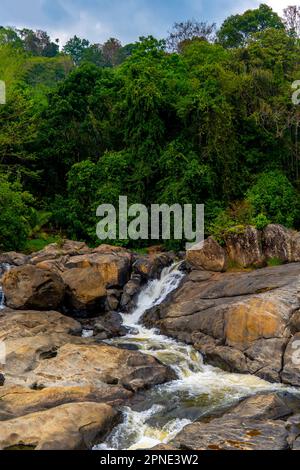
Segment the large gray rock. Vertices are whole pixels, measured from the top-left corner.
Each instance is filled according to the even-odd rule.
[[[262,246],[263,252],[267,260],[276,259],[283,263],[289,262],[293,260],[292,251],[292,235],[291,231],[280,225],[271,224],[266,227],[263,232],[262,237]]]
[[[283,382],[291,385],[300,387],[300,333],[296,333],[290,340],[287,346],[284,354],[283,365],[283,370],[281,375]]]
[[[179,434],[171,443],[177,448],[183,450],[213,450],[217,451],[226,450],[244,451],[257,450],[286,450],[290,448],[287,442],[288,434],[283,421],[278,421],[266,420],[264,422],[252,419],[228,418],[226,417],[214,420],[208,423],[197,422],[187,426]]]
[[[220,411],[217,417],[209,416],[201,419],[197,422],[187,426],[168,444],[173,449],[188,450],[286,450],[296,447],[299,434],[299,417],[298,412],[300,404],[298,398],[294,404],[295,411],[288,404],[293,401],[292,396],[284,393],[274,393],[270,392],[248,397],[225,411]]]
[[[6,351],[6,363],[0,371],[5,375],[5,383],[0,395],[0,419],[8,419],[28,413],[49,409],[64,403],[93,401],[119,404],[132,397],[134,392],[175,378],[174,372],[152,357],[139,352],[120,349],[106,344],[98,343],[92,338],[80,338],[81,325],[76,321],[57,312],[17,311],[6,309],[0,314],[0,341],[5,341]]]
[[[99,272],[103,280],[105,288],[123,287],[130,278],[132,258],[131,254],[126,251],[103,253],[100,249],[98,251],[78,256],[72,256],[65,264],[65,268],[70,270],[75,269],[93,269]]]
[[[85,385],[92,385],[96,387],[101,387],[103,383],[113,385],[120,385],[127,390],[136,391],[174,379],[175,375],[170,369],[158,363],[158,361],[152,357],[135,351],[129,351],[117,348],[104,344],[71,344],[66,344],[59,348],[55,357],[43,360],[38,363],[32,372],[28,374],[27,382],[36,384],[37,388],[42,388],[56,386],[65,386],[66,384],[74,386]]]
[[[226,248],[228,256],[231,262],[243,268],[254,267],[262,267],[266,261],[262,251],[261,240],[261,233],[255,228],[251,226],[247,226],[246,228],[236,232],[231,232],[226,235],[225,240]]]
[[[225,250],[223,249],[213,237],[209,237],[209,238],[200,243],[196,245],[191,249],[187,251],[186,259],[191,266],[196,269],[202,269],[207,271],[220,272],[226,271],[227,267],[227,258]]]

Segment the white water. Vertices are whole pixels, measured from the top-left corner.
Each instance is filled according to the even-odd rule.
[[[5,307],[5,299],[1,283],[0,281],[0,310],[3,310]],[[2,275],[10,269],[10,265],[6,263],[2,263],[4,264],[0,264],[0,280],[2,276]]]
[[[154,356],[163,363],[172,367],[178,376],[178,380],[158,386],[145,393],[144,400],[131,408],[126,407],[123,411],[123,422],[114,429],[106,442],[95,447],[96,450],[130,449],[129,450],[150,448],[160,443],[168,443],[188,424],[198,418],[260,391],[271,391],[285,388],[279,384],[271,384],[254,376],[228,373],[208,365],[203,364],[202,356],[192,347],[161,335],[155,329],[148,329],[139,324],[141,317],[146,310],[164,301],[169,294],[178,287],[184,275],[179,271],[177,265],[164,269],[160,280],[155,280],[149,283],[139,295],[136,308],[132,314],[123,314],[124,324],[133,329],[134,333],[130,334],[123,338],[116,338],[111,341],[115,344],[136,344],[142,352]]]

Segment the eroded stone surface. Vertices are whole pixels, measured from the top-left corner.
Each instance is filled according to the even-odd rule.
[[[6,301],[6,305],[11,308],[18,309],[54,309],[61,305],[65,291],[65,287],[61,277],[57,273],[45,270],[29,265],[23,265],[25,266],[15,267],[8,271],[3,277],[1,281]]]
[[[299,422],[298,415],[289,418],[292,412],[285,399],[276,393],[267,393],[247,398],[218,418],[213,419],[209,422],[199,421],[185,427],[169,444],[173,449],[210,450],[287,450],[297,444],[297,427]],[[297,404],[299,409],[300,403]]]
[[[299,338],[295,334],[298,327],[299,295],[299,284],[300,264],[296,263],[283,266],[262,269],[250,272],[226,273],[206,273],[205,277],[201,271],[194,271],[186,277],[185,282],[170,298],[166,303],[151,310],[145,314],[144,321],[147,325],[158,326],[163,333],[193,344],[205,357],[209,362],[230,371],[245,373],[249,372],[271,381],[282,381],[294,385],[299,385],[299,368],[291,365],[292,352],[288,346],[292,340]],[[281,372],[284,363],[284,373]]]
[[[196,245],[191,249],[187,251],[186,259],[191,266],[197,269],[202,269],[207,271],[220,272],[226,271],[227,267],[227,256],[225,251],[218,243],[213,237],[209,237],[209,238],[200,243]]]
[[[109,430],[116,418],[117,414],[110,405],[95,403],[72,403],[53,408],[49,410],[26,415],[15,419],[1,422],[0,431],[0,449],[10,449],[17,448],[21,446],[35,449],[36,450],[72,450],[87,449],[91,448],[96,438]]]

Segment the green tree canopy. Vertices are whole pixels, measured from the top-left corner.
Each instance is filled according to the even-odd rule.
[[[225,20],[217,34],[219,42],[225,47],[231,47],[229,48],[244,46],[249,38],[254,34],[265,30],[269,28],[284,29],[284,25],[278,14],[273,11],[270,7],[265,4],[261,4],[258,9],[248,10],[245,13],[231,16]]]

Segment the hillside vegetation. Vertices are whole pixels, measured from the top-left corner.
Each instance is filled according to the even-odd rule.
[[[283,20],[266,5],[226,19],[218,32],[214,26],[193,21],[175,25],[166,41],[145,37],[134,44],[122,46],[118,40],[110,39],[102,46],[74,36],[60,52],[56,41],[52,42],[46,33],[0,27],[0,79],[6,81],[7,103],[0,106],[0,250],[25,250],[28,239],[66,236],[96,245],[96,207],[104,202],[118,205],[119,195],[127,195],[129,203],[140,202],[148,206],[153,203],[204,203],[206,207],[206,232],[221,238],[225,230],[251,223],[261,229],[271,221],[299,229],[300,152],[299,141],[300,107],[292,103],[293,82],[300,79],[299,9],[287,9]],[[168,247],[181,248],[174,240]]]

